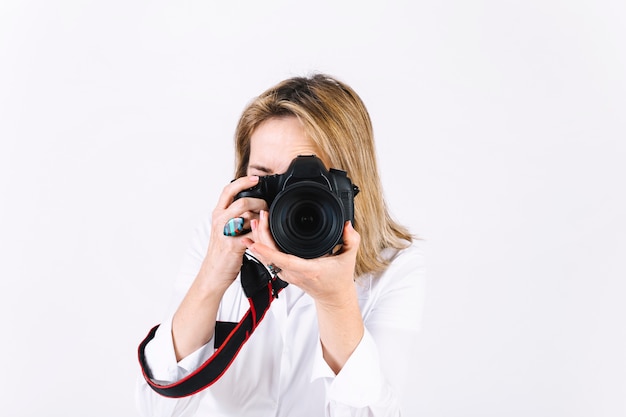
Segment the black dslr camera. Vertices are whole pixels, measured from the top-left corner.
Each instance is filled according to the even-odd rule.
[[[269,224],[272,235],[277,245],[283,252],[307,259],[315,258],[331,253],[336,246],[342,243],[343,228],[346,221],[354,219],[354,198],[360,189],[350,181],[345,171],[334,169],[326,170],[321,160],[314,155],[309,156],[299,156],[294,159],[285,173],[259,177],[259,182],[256,186],[238,193],[235,198],[249,197],[265,199],[269,207]]]

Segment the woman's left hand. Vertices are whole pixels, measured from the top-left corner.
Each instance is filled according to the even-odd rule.
[[[360,236],[348,220],[344,226],[343,237],[343,244],[338,254],[311,259],[304,259],[280,251],[275,244],[270,231],[267,211],[261,211],[259,219],[251,222],[252,232],[250,238],[246,238],[243,242],[254,255],[266,265],[273,265],[281,270],[279,277],[285,281],[300,288],[315,300],[318,305],[328,308],[337,308],[353,301],[355,297],[354,276],[356,257],[360,242]]]
[[[252,236],[242,240],[249,250],[264,264],[280,268],[279,278],[300,288],[314,299],[317,311],[319,332],[324,359],[333,371],[338,374],[356,348],[364,334],[364,328],[358,301],[356,287],[354,282],[355,276],[356,255],[360,244],[360,236],[348,221],[344,226],[342,247],[338,254],[311,259],[305,259],[281,252],[275,244],[269,228],[267,211],[260,211],[259,220],[251,220]]]

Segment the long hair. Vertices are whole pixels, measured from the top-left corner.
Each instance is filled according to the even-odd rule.
[[[377,274],[386,268],[389,262],[380,255],[384,248],[406,248],[413,239],[407,228],[399,224],[391,217],[385,201],[377,166],[372,124],[367,110],[359,96],[346,84],[325,74],[316,74],[309,77],[296,77],[285,80],[270,88],[250,102],[241,115],[235,134],[235,178],[246,175],[250,154],[250,139],[253,132],[260,123],[274,117],[296,116],[303,125],[305,132],[325,155],[319,155],[322,159],[331,162],[331,167],[346,171],[352,182],[361,189],[354,201],[354,227],[361,236],[361,243],[357,255],[355,273],[356,277],[369,273]]]

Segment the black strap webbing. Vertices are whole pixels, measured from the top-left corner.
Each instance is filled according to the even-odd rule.
[[[277,277],[272,277],[262,264],[249,255],[244,254],[241,270],[241,284],[245,294],[249,301],[250,307],[239,323],[223,322],[217,321],[215,331],[215,346],[219,346],[211,357],[206,360],[199,368],[184,378],[174,383],[166,385],[161,385],[154,382],[151,377],[144,353],[146,345],[153,339],[159,326],[152,328],[145,339],[140,344],[138,350],[139,360],[144,377],[151,388],[158,393],[166,397],[177,398],[188,396],[196,393],[211,385],[221,377],[232,363],[237,354],[264,317],[273,300],[288,284]]]

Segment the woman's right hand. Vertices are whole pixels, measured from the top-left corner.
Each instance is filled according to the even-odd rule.
[[[242,256],[246,249],[246,245],[242,241],[242,236],[225,236],[223,232],[227,222],[231,219],[240,217],[244,219],[244,230],[249,230],[251,220],[258,219],[261,210],[267,210],[267,203],[261,198],[242,198],[234,200],[235,195],[258,184],[259,176],[245,176],[237,179],[224,187],[217,204],[212,213],[211,232],[207,253],[203,262],[198,278],[210,288],[218,288],[223,291],[232,283],[239,273],[242,261]]]
[[[224,188],[212,213],[211,230],[207,252],[199,272],[173,317],[172,324],[172,334],[176,359],[180,360],[207,343],[213,336],[218,308],[223,295],[239,273],[246,246],[243,242],[243,236],[224,236],[224,226],[232,218],[242,217],[245,221],[243,229],[250,228],[250,220],[258,219],[260,210],[267,210],[267,203],[261,198],[244,198],[233,200],[236,194],[257,184],[259,180],[259,176],[246,176],[233,181]]]

